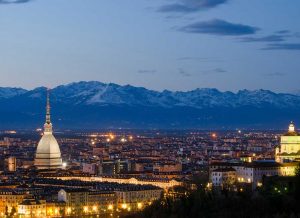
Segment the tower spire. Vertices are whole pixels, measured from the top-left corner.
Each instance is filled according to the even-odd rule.
[[[52,127],[50,112],[51,107],[50,106],[50,90],[48,87],[47,92],[47,97],[46,112],[46,121],[44,127],[44,132],[47,133],[52,133]]]
[[[46,114],[46,123],[49,124],[51,123],[50,114],[50,89],[47,89],[47,99]]]

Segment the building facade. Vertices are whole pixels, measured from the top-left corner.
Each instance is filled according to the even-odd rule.
[[[275,157],[277,162],[283,163],[286,162],[296,161],[300,161],[300,134],[296,131],[295,126],[292,122],[289,126],[288,132],[282,136],[281,137],[280,146],[276,148]]]

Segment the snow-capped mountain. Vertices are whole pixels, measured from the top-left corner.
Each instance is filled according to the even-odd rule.
[[[59,86],[51,90],[51,101],[53,105],[54,116],[60,125],[65,127],[76,128],[78,123],[86,125],[87,128],[110,127],[167,127],[217,127],[232,128],[237,126],[258,127],[271,126],[276,123],[285,123],[291,120],[296,120],[300,118],[300,96],[291,94],[276,93],[266,90],[257,90],[253,91],[245,90],[238,91],[237,93],[229,92],[222,92],[216,89],[197,89],[185,92],[181,91],[174,92],[166,90],[161,92],[150,90],[140,87],[136,87],[128,85],[122,86],[115,84],[108,84],[92,81],[90,82],[78,82]],[[15,120],[18,116],[28,121],[28,125],[42,123],[42,119],[44,111],[44,107],[46,88],[40,87],[32,90],[28,90],[16,88],[0,88],[0,128],[5,128],[5,124],[8,125],[18,124],[21,120]],[[22,125],[27,126],[22,121]],[[13,121],[9,121],[10,117]]]
[[[89,82],[83,82],[73,83],[66,85],[62,85],[52,89],[51,94],[54,101],[77,105],[79,104],[86,105],[108,105],[112,104],[116,105],[120,104],[124,104],[132,106],[160,106],[164,107],[185,106],[199,108],[214,107],[218,106],[225,107],[234,107],[249,106],[262,107],[268,105],[276,106],[281,108],[298,107],[300,106],[300,98],[298,95],[288,94],[279,94],[266,90],[257,90],[253,91],[245,90],[238,91],[237,93],[229,92],[221,92],[216,89],[207,89],[209,88],[200,89],[184,92],[173,92],[166,90],[162,92],[154,91],[139,87],[134,87],[129,85],[123,86],[115,84],[105,84],[100,82],[93,81]],[[45,93],[45,88],[42,87],[29,91],[23,89],[9,88],[0,88],[0,98],[10,98],[23,95],[33,98],[43,98]]]
[[[0,99],[3,98],[10,98],[18,95],[25,94],[23,93],[27,92],[27,90],[20,88],[14,88],[4,87],[0,87]]]

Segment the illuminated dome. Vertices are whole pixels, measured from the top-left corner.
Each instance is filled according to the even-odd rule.
[[[49,93],[48,91],[47,98],[47,107],[46,122],[44,125],[44,133],[41,139],[38,144],[37,150],[36,151],[35,162],[35,166],[39,169],[58,169],[62,168],[62,161],[60,149],[58,144],[54,136],[53,137],[52,124],[50,118],[50,108],[49,97]]]
[[[291,122],[289,126],[288,131],[285,135],[286,136],[298,136],[298,132],[297,134],[295,126],[293,122]]]
[[[287,131],[291,132],[295,132],[295,126],[292,121],[289,126],[289,130]]]

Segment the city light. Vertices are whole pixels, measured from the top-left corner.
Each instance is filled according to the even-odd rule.
[[[88,207],[86,206],[84,206],[84,212],[87,213],[88,211]]]
[[[215,137],[216,139],[217,135],[216,133],[212,133],[211,135],[214,139]]]
[[[97,210],[97,206],[93,206],[93,208],[92,208],[95,213]]]
[[[121,205],[122,209],[126,209],[127,208],[127,204],[125,203],[124,203]]]
[[[143,205],[142,203],[138,203],[137,205],[138,209],[140,209],[144,206]]]
[[[16,134],[18,132],[14,130],[10,130],[8,131],[3,131],[7,134]]]
[[[108,210],[113,210],[113,205],[111,204],[109,205],[108,206]]]
[[[70,214],[72,210],[69,206],[67,209],[67,213]]]
[[[115,139],[115,135],[111,133],[110,132],[109,136],[111,140],[114,140]]]
[[[186,134],[186,132],[176,134],[163,132],[158,136],[153,132],[141,133],[140,137],[124,131],[115,135],[105,132],[95,134],[83,133],[65,136],[60,136],[57,141],[53,134],[51,122],[46,122],[44,133],[41,139],[22,137],[22,133],[19,137],[6,136],[0,139],[0,145],[4,156],[1,168],[2,172],[1,177],[4,181],[12,181],[8,186],[17,188],[11,192],[1,188],[0,198],[10,213],[18,215],[34,215],[41,217],[76,216],[80,215],[85,216],[119,215],[136,213],[155,202],[160,200],[161,207],[166,207],[165,198],[169,197],[175,200],[184,197],[193,196],[194,191],[199,189],[212,194],[227,189],[238,198],[238,192],[250,193],[260,186],[262,190],[272,177],[295,176],[295,170],[298,163],[292,162],[298,158],[300,134],[293,132],[287,132],[280,136],[280,141],[274,139],[274,133],[251,131],[241,135],[241,130],[213,132],[207,131],[202,133]],[[279,184],[276,188],[272,185],[271,194],[290,194],[293,190]],[[196,173],[201,177],[205,177],[207,182],[198,186],[187,179]],[[34,184],[48,188],[36,190]],[[51,196],[51,200],[47,201],[39,196]],[[292,159],[288,164],[284,162],[284,157]],[[33,166],[32,160],[28,161],[28,156],[35,157]],[[0,212],[5,214],[5,207],[1,207]],[[263,180],[263,175],[267,175],[269,179]],[[115,138],[115,143],[108,144],[104,142],[112,142]],[[181,178],[186,175],[186,180],[173,178]],[[24,169],[28,169],[35,168],[32,172]],[[32,136],[36,136],[37,132],[33,132]],[[17,208],[11,212],[12,206]],[[34,208],[30,205],[40,205]],[[21,184],[20,178],[24,178]],[[137,175],[148,175],[142,177]],[[125,147],[125,142],[129,142]]]

